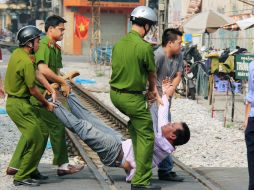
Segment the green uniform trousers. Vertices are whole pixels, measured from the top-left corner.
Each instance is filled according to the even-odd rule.
[[[8,114],[12,120],[16,125],[21,133],[22,134],[18,144],[15,152],[17,152],[21,155],[18,155],[19,161],[19,171],[15,174],[14,179],[17,180],[21,180],[28,179],[32,173],[36,172],[42,154],[44,150],[43,141],[43,136],[41,130],[39,126],[38,114],[34,108],[27,99],[13,98],[8,98],[7,100],[6,109]],[[20,149],[20,145],[22,145],[22,152]],[[16,154],[14,153],[13,157]]]
[[[135,159],[136,165],[136,170],[135,175],[132,179],[131,183],[134,185],[145,185],[145,186],[150,184],[150,180],[152,176],[152,162],[154,143],[154,133],[152,125],[152,121],[149,109],[148,108],[146,99],[144,95],[133,94],[117,92],[112,90],[111,89],[110,94],[111,100],[115,107],[119,109],[123,114],[127,115],[130,119],[128,123],[128,129],[132,140]]]
[[[65,127],[63,123],[52,113],[54,112],[47,111],[44,107],[38,106],[37,100],[33,97],[30,100],[33,105],[35,110],[38,112],[39,116],[39,126],[42,132],[43,136],[43,142],[42,142],[44,149],[46,148],[48,137],[50,137],[50,140],[52,147],[54,155],[53,164],[59,166],[65,163],[69,163],[65,135]],[[25,147],[25,143],[21,141],[18,145],[19,149],[16,149],[16,150],[10,162],[9,166],[18,169],[20,165],[20,161],[22,153]]]

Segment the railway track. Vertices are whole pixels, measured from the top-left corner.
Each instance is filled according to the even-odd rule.
[[[127,127],[127,121],[122,118],[118,115],[110,108],[104,104],[90,92],[84,89],[81,85],[77,85],[71,80],[71,84],[73,91],[80,100],[83,105],[91,112],[93,113],[107,125],[122,134],[124,138],[129,138]],[[114,182],[107,173],[104,167],[96,153],[89,148],[78,136],[70,131],[71,130],[65,129],[68,137],[67,141],[69,146],[69,150],[72,154],[81,156],[81,157],[86,163],[104,190],[116,190],[119,189],[115,186]],[[191,168],[187,166],[183,163],[173,156],[174,163],[181,169],[186,172],[200,183],[206,188],[210,190],[218,190],[223,188],[216,185],[201,175]]]

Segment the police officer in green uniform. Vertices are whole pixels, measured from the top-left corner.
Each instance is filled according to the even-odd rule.
[[[46,100],[40,92],[35,83],[35,72],[33,60],[30,56],[32,52],[37,51],[39,44],[40,31],[34,26],[27,26],[19,30],[17,36],[19,42],[19,46],[12,54],[7,69],[5,80],[5,90],[8,96],[6,107],[7,113],[18,128],[22,135],[16,149],[19,151],[19,144],[25,144],[19,160],[19,169],[14,178],[14,185],[21,185],[38,186],[39,182],[36,180],[37,168],[42,154],[44,150],[43,140],[43,136],[41,131],[37,113],[33,106],[31,105],[29,100],[31,96],[35,97],[48,111],[53,111],[54,105]]]
[[[132,30],[115,44],[112,54],[112,73],[110,83],[111,88],[110,95],[113,104],[123,113],[129,117],[128,128],[132,140],[135,159],[137,165],[135,175],[131,182],[131,190],[142,189],[150,189],[157,190],[161,188],[150,184],[150,180],[152,175],[152,156],[154,144],[154,134],[152,125],[152,121],[145,95],[143,93],[146,89],[147,82],[149,82],[148,93],[148,97],[155,99],[161,103],[156,86],[156,68],[154,58],[153,50],[150,44],[144,41],[143,38],[149,31],[157,21],[157,16],[151,8],[144,6],[136,7],[131,14]]]
[[[65,94],[67,97],[70,91],[70,87],[62,77],[58,76],[59,70],[62,66],[61,48],[55,42],[62,40],[65,28],[64,27],[65,20],[58,16],[54,15],[47,18],[45,22],[45,27],[46,35],[40,41],[39,49],[35,54],[36,63],[38,71],[46,77],[50,81],[54,82],[59,83],[64,94]],[[41,105],[33,96],[30,100],[33,106],[35,106],[39,113],[41,118],[40,125],[44,138],[43,143],[45,149],[47,142],[49,136],[51,142],[54,155],[53,164],[59,166],[57,170],[57,175],[62,176],[68,174],[72,174],[77,172],[83,169],[83,166],[73,165],[69,164],[67,148],[65,138],[65,126],[53,113],[48,111],[44,108]],[[20,151],[18,151],[14,154],[7,170],[7,174],[13,174],[13,168],[15,173],[19,167],[19,163],[20,154],[23,150],[22,146],[25,146],[21,144]],[[45,92],[45,88],[41,83],[37,81],[37,84],[42,92]]]

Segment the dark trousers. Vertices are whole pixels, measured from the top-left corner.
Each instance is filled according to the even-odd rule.
[[[245,134],[245,139],[247,147],[247,156],[248,162],[249,180],[249,190],[254,190],[254,117],[249,117],[248,122],[247,129],[246,127]]]

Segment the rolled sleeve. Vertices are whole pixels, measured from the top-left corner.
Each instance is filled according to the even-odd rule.
[[[50,52],[48,48],[47,49],[47,45],[43,44],[41,44],[37,52],[35,53],[36,65],[38,65],[38,63],[42,62],[48,65],[49,63],[49,58]]]
[[[246,96],[246,101],[251,102],[249,103],[253,103],[254,101],[254,94],[253,93],[249,93],[249,91]]]

